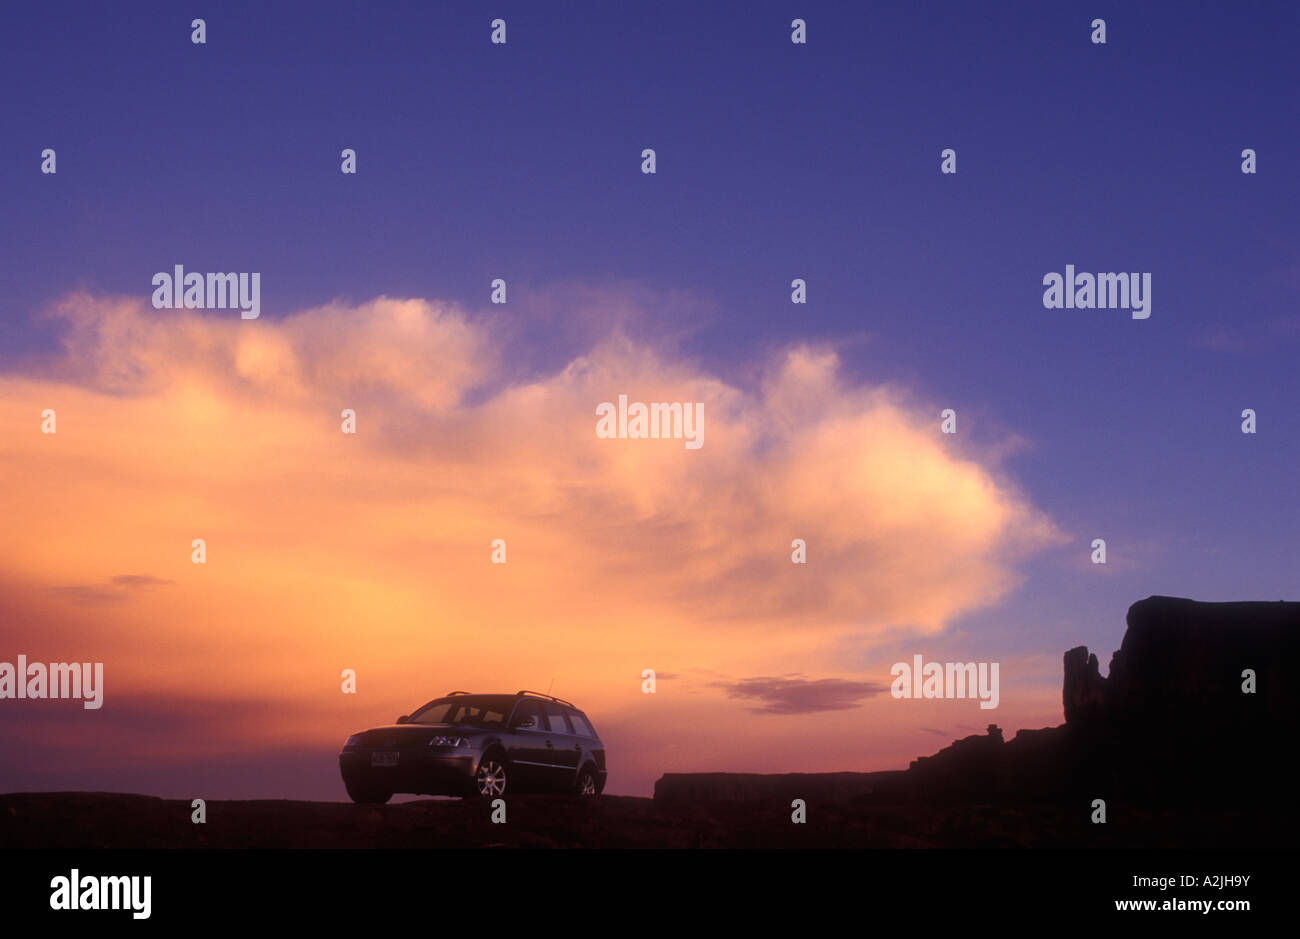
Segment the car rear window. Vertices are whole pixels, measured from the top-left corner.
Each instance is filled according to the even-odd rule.
[[[543,706],[548,719],[551,732],[568,734],[572,733],[565,719],[563,711],[557,706],[549,703]]]
[[[574,729],[574,733],[588,737],[594,737],[595,733],[586,719],[584,715],[576,711],[569,711],[568,715]]]

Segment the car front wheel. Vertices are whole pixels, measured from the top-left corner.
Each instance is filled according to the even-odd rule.
[[[476,771],[473,784],[473,794],[482,798],[496,798],[505,796],[507,789],[507,771],[503,760],[498,756],[494,754],[485,757],[480,763]]]

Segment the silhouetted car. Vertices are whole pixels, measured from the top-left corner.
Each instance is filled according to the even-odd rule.
[[[372,728],[348,737],[339,756],[341,774],[350,798],[359,803],[386,803],[395,792],[493,798],[519,792],[563,792],[592,797],[603,791],[607,776],[604,746],[584,713],[566,700],[527,691],[509,694],[473,694],[457,691],[427,703],[412,714],[400,716],[395,724]]]

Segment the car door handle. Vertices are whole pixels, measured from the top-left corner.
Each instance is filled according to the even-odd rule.
[[[549,748],[553,748],[553,742],[548,739],[546,742],[546,747]]]
[[[581,749],[581,744],[577,743],[574,744],[574,749],[580,751]]]

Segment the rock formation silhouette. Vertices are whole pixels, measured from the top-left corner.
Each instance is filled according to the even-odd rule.
[[[877,801],[1054,801],[1088,797],[1135,800],[1171,806],[1200,800],[1211,810],[1215,799],[1241,806],[1249,800],[1263,812],[1289,798],[1289,773],[1282,769],[1296,729],[1296,696],[1284,671],[1300,662],[1300,602],[1203,602],[1155,595],[1131,605],[1127,615],[1127,631],[1103,678],[1097,656],[1081,645],[1064,653],[1063,703],[1065,723],[1056,727],[1021,730],[1008,742],[995,724],[984,734],[960,739],[931,756],[918,758],[902,772],[800,775],[804,792],[822,775],[828,784],[816,788],[841,797]],[[751,774],[667,774],[656,783],[655,798],[661,801],[759,800],[791,789],[792,778]]]

